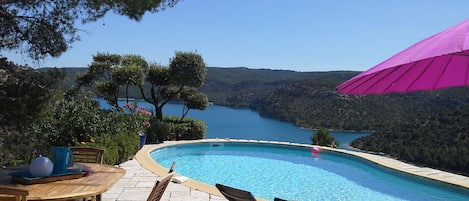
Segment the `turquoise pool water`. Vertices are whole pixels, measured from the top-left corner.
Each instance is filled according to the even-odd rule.
[[[284,145],[278,145],[247,143],[198,143],[194,144],[176,145],[154,150],[151,154],[152,158],[168,169],[173,161],[177,162],[176,172],[196,180],[212,185],[219,183],[251,191],[255,196],[272,200],[276,197],[294,200],[361,200],[445,200],[469,200],[469,190],[409,175],[382,167],[362,159],[344,154],[328,151],[322,151],[317,155],[313,156],[309,148]]]

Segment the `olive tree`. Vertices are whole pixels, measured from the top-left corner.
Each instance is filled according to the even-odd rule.
[[[142,84],[139,86],[143,99],[155,106],[155,114],[158,120],[163,121],[163,116],[162,109],[168,102],[176,98],[179,98],[184,89],[189,87],[196,88],[200,87],[203,83],[206,73],[207,73],[206,66],[202,57],[198,54],[190,52],[176,52],[174,57],[170,61],[169,67],[165,67],[157,64],[150,65],[149,71],[146,79],[151,84],[149,92],[146,92]],[[206,102],[200,101],[199,106],[190,106],[193,108],[199,108],[204,109],[208,104],[208,98]],[[189,95],[183,95],[183,99],[187,104]]]
[[[208,105],[208,98],[205,94],[198,92],[196,88],[191,87],[187,87],[189,88],[186,88],[180,93],[179,98],[180,99],[184,102],[184,105],[182,115],[180,121],[183,121],[184,117],[188,114],[189,110],[194,109],[201,110],[205,110]]]
[[[120,15],[126,16],[133,20],[139,21],[146,12],[154,13],[176,5],[179,0],[152,0],[138,1],[116,0],[71,0],[61,1],[39,0],[0,0],[0,42],[0,54],[2,50],[13,50],[21,53],[25,53],[31,58],[37,60],[43,59],[49,57],[58,57],[69,48],[72,43],[79,40],[77,24],[83,23],[93,22],[103,17],[110,11]]]
[[[78,75],[76,80],[79,86],[79,87],[86,86],[93,88],[96,94],[104,98],[110,106],[117,110],[121,110],[118,104],[119,93],[122,86],[125,86],[125,95],[128,101],[129,87],[135,85],[143,85],[145,75],[148,70],[148,64],[143,57],[136,55],[121,55],[105,53],[98,53],[93,56],[93,61],[89,66],[88,71],[84,74]]]
[[[198,54],[190,52],[176,52],[174,57],[170,61],[170,65],[167,67],[154,63],[148,64],[141,56],[135,55],[125,55],[121,56],[116,54],[103,53],[99,53],[93,57],[93,61],[89,66],[88,72],[78,76],[77,81],[80,86],[91,86],[96,92],[96,94],[102,97],[116,110],[121,110],[118,104],[118,100],[121,87],[125,87],[125,95],[128,101],[129,93],[129,87],[133,86],[137,87],[141,97],[146,101],[153,105],[155,109],[155,116],[159,121],[163,121],[163,107],[169,102],[176,99],[184,101],[185,105],[183,116],[181,119],[186,115],[189,109],[195,109],[204,110],[208,104],[208,99],[206,95],[199,92],[195,89],[202,85],[207,72],[205,64],[202,57]]]

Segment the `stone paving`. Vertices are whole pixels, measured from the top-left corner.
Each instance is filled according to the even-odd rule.
[[[117,183],[107,192],[103,193],[102,198],[103,201],[145,201],[150,193],[158,177],[157,175],[147,170],[146,168],[142,167],[138,161],[133,159],[119,165],[126,170],[126,173],[121,180]],[[224,198],[204,192],[192,189],[181,184],[178,184],[171,182],[167,188],[163,196],[162,201],[185,201],[189,200],[194,201],[227,201]]]

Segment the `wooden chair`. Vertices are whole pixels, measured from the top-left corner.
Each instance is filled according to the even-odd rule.
[[[147,200],[148,201],[159,201],[162,197],[166,189],[170,182],[173,177],[173,173],[170,173],[164,176],[159,179],[158,179],[149,196]]]
[[[104,149],[88,147],[71,147],[71,149],[73,153],[73,162],[80,163],[95,163],[102,164],[105,150]],[[90,201],[101,200],[101,194],[97,195],[95,196],[97,197],[92,197],[84,198],[83,201]]]
[[[23,190],[14,188],[4,187],[0,187],[0,201],[26,201],[26,198],[28,194],[29,194],[27,190]]]
[[[73,162],[88,163],[95,163],[102,164],[105,150],[103,149],[88,147],[71,147],[71,149],[73,153]]]
[[[276,197],[275,196],[274,201],[289,201],[284,199],[283,199]]]
[[[176,166],[176,162],[173,162],[168,172],[168,173],[172,173],[174,170]]]
[[[227,186],[218,183],[215,185],[224,197],[230,201],[256,201],[255,197],[253,196],[251,192]]]

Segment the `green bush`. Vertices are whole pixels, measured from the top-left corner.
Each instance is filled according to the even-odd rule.
[[[84,146],[95,147],[105,149],[104,160],[103,162],[107,164],[119,164],[128,160],[132,158],[139,149],[139,139],[138,135],[125,133],[118,133],[120,134],[112,135],[100,136],[96,138],[95,143],[88,143]]]
[[[65,96],[64,98],[51,102],[44,111],[49,114],[45,118],[38,120],[30,126],[30,131],[33,135],[43,139],[45,145],[52,146],[74,146],[78,145],[82,142],[89,142],[91,137],[96,137],[104,134],[109,131],[110,126],[106,123],[110,121],[107,112],[100,110],[97,102],[92,99],[92,95],[88,93],[81,93],[73,96]]]
[[[83,146],[86,146],[100,148],[104,149],[105,151],[103,159],[103,163],[108,164],[118,164],[120,163],[120,159],[118,147],[118,143],[116,141],[112,136],[107,135],[105,136],[100,136],[96,137],[95,142],[97,143],[90,143]]]
[[[188,140],[201,139],[205,138],[206,126],[204,122],[199,120],[195,120],[190,118],[186,118],[180,122],[180,117],[165,117],[162,122],[157,120],[156,118],[152,118],[152,125],[147,134],[147,142],[157,142],[167,140]]]
[[[107,128],[107,131],[96,137],[93,143],[86,143],[84,146],[96,147],[105,149],[104,159],[104,163],[109,164],[119,164],[132,158],[139,149],[139,135],[127,129],[128,115],[122,112],[114,112],[108,111],[103,113],[106,116],[103,119],[102,125]]]
[[[334,137],[335,136],[330,135],[328,130],[323,128],[320,128],[317,132],[313,133],[310,138],[311,138],[313,144],[319,145],[322,146],[330,146],[336,148],[339,146],[338,140],[337,142]]]
[[[34,138],[30,137],[25,132],[21,132],[13,128],[9,127],[0,127],[0,166],[14,166],[22,164],[28,164],[35,156],[37,152],[35,147]]]
[[[137,133],[129,131],[127,126],[128,120],[128,114],[118,111],[111,111],[101,110],[91,94],[87,93],[79,93],[51,103],[47,111],[49,115],[31,126],[29,131],[30,139],[36,139],[36,144],[44,146],[36,148],[42,153],[48,153],[51,146],[86,146],[97,147],[105,149],[104,162],[108,164],[117,164],[127,160],[135,155],[139,148],[139,137]]]

